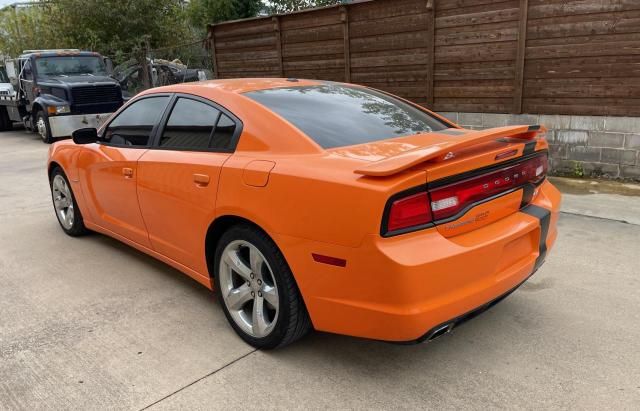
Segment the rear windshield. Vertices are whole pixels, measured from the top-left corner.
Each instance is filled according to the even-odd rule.
[[[448,125],[417,108],[398,99],[370,89],[333,84],[324,85],[270,89],[245,93],[245,95],[270,109],[293,124],[324,148],[332,148],[372,142],[391,138],[446,129]]]

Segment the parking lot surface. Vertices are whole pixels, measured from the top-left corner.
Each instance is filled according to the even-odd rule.
[[[34,135],[18,130],[0,135],[0,409],[273,409],[277,408],[314,409],[484,409],[489,408],[640,409],[640,226],[617,212],[640,216],[640,197],[611,194],[574,194],[559,223],[559,238],[545,265],[513,295],[486,313],[430,344],[404,346],[320,333],[315,333],[287,348],[263,353],[243,343],[232,331],[211,292],[175,270],[110,238],[95,234],[75,239],[63,234],[53,213],[45,170],[47,147]]]

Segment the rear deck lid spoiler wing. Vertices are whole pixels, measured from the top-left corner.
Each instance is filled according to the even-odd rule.
[[[448,155],[462,149],[496,140],[502,138],[514,138],[526,140],[535,138],[537,133],[547,131],[542,126],[528,126],[510,126],[500,127],[479,131],[474,131],[461,135],[459,139],[453,141],[449,141],[410,151],[368,164],[354,171],[357,174],[380,177],[393,175],[413,167],[414,166],[427,161],[442,161],[446,159]]]

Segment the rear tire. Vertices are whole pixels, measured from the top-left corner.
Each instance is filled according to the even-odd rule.
[[[83,218],[74,196],[69,182],[66,176],[60,167],[56,167],[51,173],[50,184],[54,209],[58,222],[65,233],[70,236],[75,237],[85,235],[88,231],[84,225]]]
[[[50,126],[49,121],[42,110],[41,110],[36,113],[35,122],[35,130],[40,136],[43,142],[47,144],[50,144],[54,142],[54,140],[51,134]]]
[[[245,342],[259,349],[271,349],[288,345],[306,335],[312,328],[309,316],[291,271],[282,254],[274,242],[262,231],[249,225],[238,225],[230,228],[221,237],[216,248],[214,263],[214,285],[221,305],[227,319],[235,331]]]

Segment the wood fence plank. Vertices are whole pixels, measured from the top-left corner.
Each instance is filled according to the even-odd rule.
[[[348,8],[344,6],[340,7],[341,14],[341,18],[343,26],[343,37],[344,59],[344,66],[345,72],[344,76],[345,82],[351,82],[351,67],[350,44],[350,25]]]
[[[281,22],[280,17],[276,16],[272,18],[273,23],[273,27],[275,35],[275,40],[278,59],[279,63],[280,73],[280,77],[284,77],[283,53],[281,33]]]
[[[522,108],[524,88],[524,79],[525,61],[526,49],[528,12],[528,0],[520,0],[520,8],[519,25],[517,45],[517,52],[515,68],[514,91],[513,113],[519,114],[522,113]]]
[[[427,77],[426,82],[427,86],[426,93],[426,104],[428,108],[433,108],[435,96],[434,95],[435,72],[436,48],[435,50],[436,39],[435,30],[436,22],[435,15],[436,13],[434,0],[427,0],[426,5],[428,19],[426,28],[427,36],[427,62],[426,66],[427,70]]]

